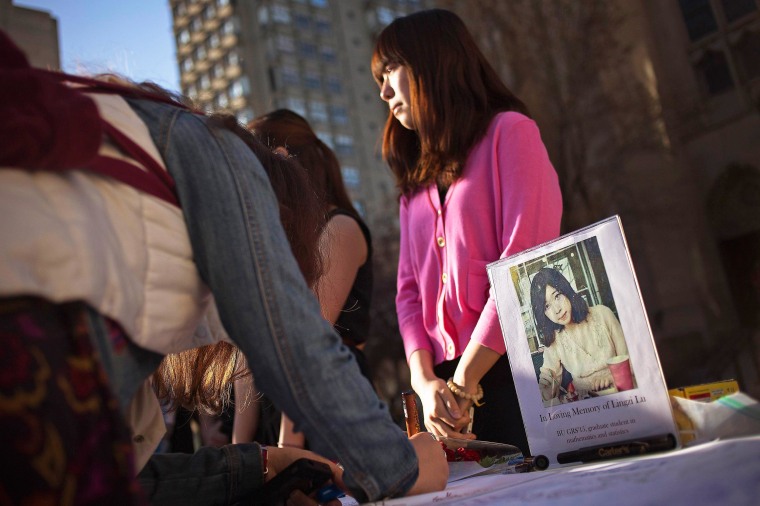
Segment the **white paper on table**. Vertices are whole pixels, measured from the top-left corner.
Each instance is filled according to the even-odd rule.
[[[756,506],[760,491],[760,436],[713,442],[673,451],[594,464],[587,464],[516,474],[500,474],[472,477],[451,483],[443,491],[370,503],[379,506],[416,506],[434,504],[465,506],[480,506],[486,504],[525,506],[539,505],[564,506],[592,505],[638,506],[644,504],[676,506],[690,506],[705,504],[725,504],[733,506]],[[357,501],[347,502],[341,501],[344,506],[355,506]]]

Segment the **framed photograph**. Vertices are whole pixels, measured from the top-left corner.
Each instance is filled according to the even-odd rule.
[[[673,441],[677,432],[665,382],[619,217],[614,216],[586,228],[488,265],[487,270],[495,298],[531,453],[545,455],[555,464],[586,449],[622,442],[668,437]]]

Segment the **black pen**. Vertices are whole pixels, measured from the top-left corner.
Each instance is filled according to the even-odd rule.
[[[665,434],[651,437],[619,442],[605,445],[583,448],[558,454],[557,459],[558,463],[563,464],[575,462],[587,462],[633,456],[665,451],[675,448],[676,444],[676,438],[671,434]]]

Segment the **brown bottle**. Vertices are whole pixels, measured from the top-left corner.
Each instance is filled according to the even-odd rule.
[[[409,390],[402,393],[402,401],[408,437],[410,437],[420,432],[419,416],[415,392],[411,390]]]

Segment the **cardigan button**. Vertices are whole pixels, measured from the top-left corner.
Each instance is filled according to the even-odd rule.
[[[441,277],[443,283],[446,283],[448,279],[448,277],[447,273],[443,273]]]
[[[445,240],[443,236],[437,238],[437,243],[439,247],[444,247],[445,243]]]

